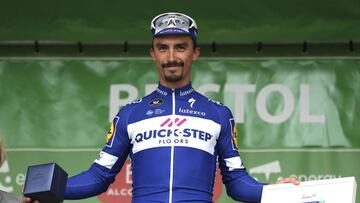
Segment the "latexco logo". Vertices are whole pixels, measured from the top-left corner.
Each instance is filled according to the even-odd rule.
[[[271,174],[278,174],[276,180],[279,180],[283,178],[280,174],[282,172],[279,159],[259,166],[254,167],[249,169],[249,173],[256,178],[256,175],[260,174],[264,174],[267,182],[268,180],[269,182]],[[330,174],[292,174],[288,176],[293,176],[297,177],[300,181],[304,181],[319,180],[325,179],[340,178],[341,176],[342,175]]]
[[[206,112],[200,111],[190,109],[186,109],[180,108],[178,110],[179,113],[186,114],[197,115],[202,116],[206,116]]]
[[[19,186],[24,185],[25,181],[25,175],[21,173],[15,175],[17,176],[13,177],[10,174],[10,169],[8,161],[6,160],[0,168],[0,175],[1,173],[0,180],[0,190],[7,192],[14,192],[14,187],[11,185],[14,185],[14,183]]]

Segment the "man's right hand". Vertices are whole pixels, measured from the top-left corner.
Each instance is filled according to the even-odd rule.
[[[34,200],[34,201],[29,197],[25,197],[24,195],[23,200],[23,202],[26,203],[41,203],[37,200]]]

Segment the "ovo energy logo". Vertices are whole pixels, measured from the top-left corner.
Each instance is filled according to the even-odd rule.
[[[306,174],[300,173],[296,174],[292,170],[290,175],[287,175],[282,169],[280,165],[280,161],[276,160],[259,166],[254,167],[249,169],[249,173],[252,175],[257,175],[264,174],[267,182],[268,180],[269,182],[271,174],[277,174],[275,181],[282,179],[284,175],[284,177],[290,176],[294,176],[298,178],[301,181],[322,180],[325,179],[340,178],[341,176],[342,175],[330,174],[321,174],[323,173],[317,174],[312,173],[310,174]]]
[[[6,160],[3,164],[1,168],[0,169],[0,173],[8,173],[10,172],[9,167],[8,161]],[[0,184],[0,190],[2,190],[6,192],[13,192],[14,190],[12,186],[4,186],[1,181]],[[10,184],[11,182],[11,177],[7,174],[4,180],[6,184]]]
[[[266,180],[268,181],[271,173],[280,173],[281,171],[280,163],[278,159],[277,161],[275,161],[258,166],[253,168],[249,169],[249,172],[250,174],[255,173],[261,174],[261,173],[265,174]]]
[[[9,164],[7,160],[5,160],[5,161],[1,167],[0,168],[0,174],[1,172],[0,181],[0,190],[7,192],[14,192],[14,187],[11,185],[14,185],[14,183],[19,186],[24,185],[25,179],[25,175],[21,173],[17,174],[16,175],[14,179],[10,174],[10,169]]]

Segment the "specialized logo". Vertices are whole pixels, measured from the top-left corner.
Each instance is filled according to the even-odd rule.
[[[119,118],[120,117],[116,116],[110,126],[110,128],[106,137],[106,146],[111,147],[113,142],[116,130],[116,126],[118,122]]]
[[[189,104],[190,102],[190,107],[193,108],[193,106],[196,101],[194,98],[190,98],[188,101]]]
[[[162,104],[163,104],[164,101],[160,98],[153,100],[149,102],[149,106],[158,106]]]

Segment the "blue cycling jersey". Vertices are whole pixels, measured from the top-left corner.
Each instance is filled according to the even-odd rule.
[[[141,99],[124,106],[115,117],[106,143],[99,156],[88,170],[78,175],[69,178],[65,194],[65,199],[76,199],[85,198],[97,195],[105,191],[114,180],[128,156],[131,158],[133,184],[132,197],[132,203],[156,202],[160,203],[201,202],[212,202],[213,189],[217,163],[221,170],[223,182],[226,186],[227,192],[233,199],[248,202],[260,202],[264,183],[259,183],[248,175],[243,165],[234,142],[234,120],[229,109],[223,105],[204,96],[194,90],[190,84],[178,89],[171,89],[159,84],[157,89],[152,93]]]

